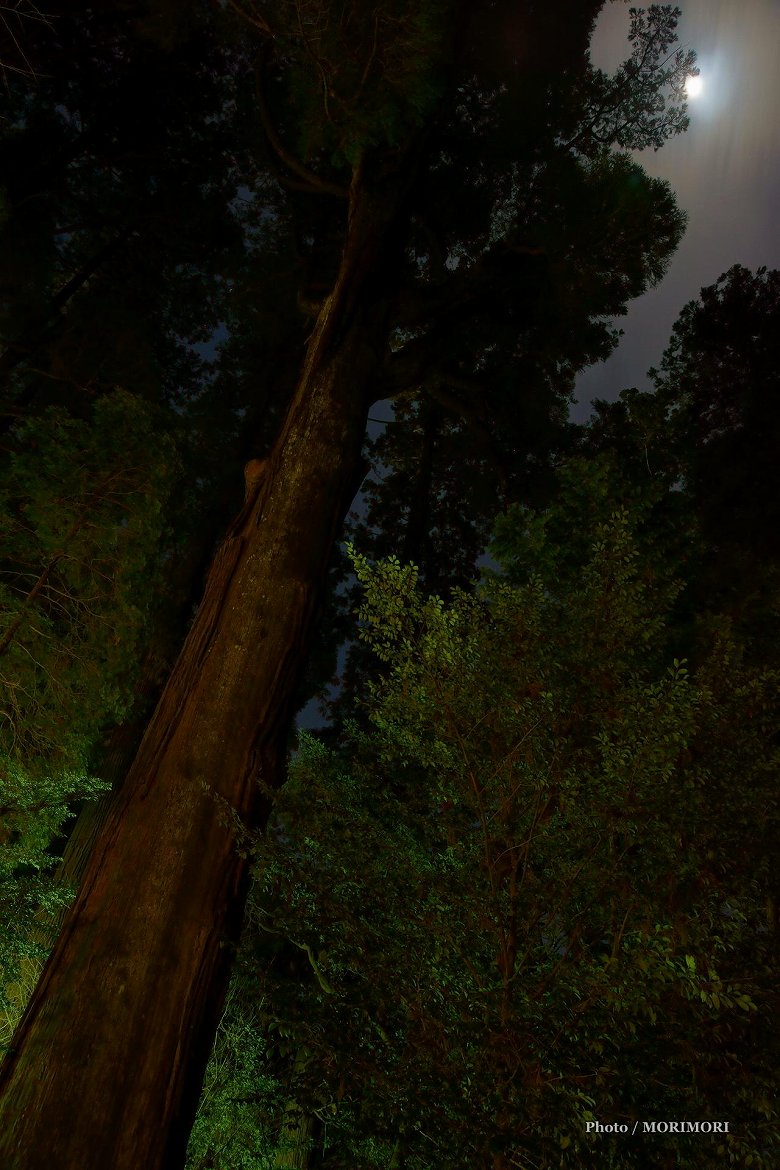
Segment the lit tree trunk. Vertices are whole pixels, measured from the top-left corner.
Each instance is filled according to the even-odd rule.
[[[285,737],[331,550],[358,469],[370,384],[386,347],[397,221],[403,186],[400,175],[386,175],[374,194],[358,172],[351,188],[349,221],[340,275],[316,322],[290,409],[261,478],[214,560],[199,611],[127,778],[91,856],[81,888],[0,1071],[0,1165],[6,1170],[153,1170],[180,1167],[228,976],[230,949],[243,909],[247,864],[237,853],[234,817],[255,826],[264,812],[257,781],[279,783]]]
[[[291,1101],[285,1109],[280,1136],[280,1144],[275,1156],[274,1170],[308,1170],[312,1143],[313,1118],[307,1114],[295,1103]]]
[[[308,1170],[314,1130],[314,1117],[301,1108],[294,1098],[288,1101],[284,1109],[277,1148],[274,1158],[274,1170]],[[309,1057],[305,1048],[298,1047],[292,1069],[293,1081],[305,1070]]]

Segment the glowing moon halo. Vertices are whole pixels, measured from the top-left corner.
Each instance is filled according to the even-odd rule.
[[[703,90],[703,82],[700,75],[689,75],[686,80],[685,85],[686,94],[689,98],[694,99],[700,96]]]

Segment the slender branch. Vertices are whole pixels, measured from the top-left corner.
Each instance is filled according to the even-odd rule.
[[[364,69],[358,89],[353,100],[357,100],[360,96],[366,84],[371,69],[376,56],[377,49],[379,18],[379,10],[375,13],[373,41],[371,52]]]
[[[63,557],[64,553],[57,553],[43,571],[20,607],[15,618],[11,623],[0,641],[0,656],[5,654],[24,620],[28,610],[45,586],[52,571]]]
[[[228,0],[229,7],[239,16],[261,32],[266,37],[273,41],[275,35],[265,18],[253,12],[249,12],[234,0]]]
[[[314,956],[310,945],[305,943],[299,943],[293,939],[289,939],[294,945],[305,952],[307,956],[318,983],[323,992],[329,995],[335,994],[334,990],[321,969]]]
[[[66,281],[53,296],[42,314],[34,321],[28,324],[22,336],[10,342],[6,348],[0,355],[0,377],[10,373],[25,360],[40,339],[40,335],[50,328],[55,318],[64,307],[126,242],[136,229],[136,222],[131,222],[96,252],[85,265]],[[23,399],[22,406],[28,405]]]
[[[326,194],[342,199],[347,199],[349,195],[348,189],[321,177],[298,160],[282,142],[271,118],[265,96],[263,81],[263,71],[270,49],[270,44],[266,44],[258,57],[255,67],[255,84],[258,109],[265,134],[273,150],[287,168],[304,181],[305,186],[300,189],[320,194]]]
[[[25,20],[43,24],[50,28],[52,27],[50,16],[41,12],[31,0],[16,0],[16,4],[10,5],[4,4],[0,6],[0,21],[18,55],[21,65],[15,66],[6,61],[0,61],[0,72],[4,77],[8,72],[37,79],[36,70],[30,61],[24,48],[17,37],[12,27],[11,21],[15,20],[21,28]]]
[[[65,550],[69,541],[78,534],[80,530],[89,524],[89,515],[85,512],[71,527],[63,541],[63,548],[55,554],[43,570],[21,604],[16,615],[0,640],[0,658],[7,652],[33,603],[47,585],[50,576],[58,564],[65,559],[71,559]],[[101,503],[112,482],[122,474],[120,471],[113,471],[100,483],[86,503],[87,508],[90,503]]]

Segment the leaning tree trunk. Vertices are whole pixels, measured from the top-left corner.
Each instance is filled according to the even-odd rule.
[[[391,291],[384,279],[397,249],[392,226],[398,221],[403,183],[397,173],[372,191],[358,174],[352,183],[346,244],[339,277],[316,322],[290,409],[261,478],[215,558],[199,611],[124,785],[89,861],[82,886],[0,1071],[0,1165],[5,1170],[166,1170],[183,1165],[186,1143],[228,976],[230,948],[243,909],[247,864],[236,849],[235,816],[252,826],[263,816],[258,779],[275,785],[280,778],[284,740],[331,549],[355,477],[364,432],[368,389],[386,345]]]

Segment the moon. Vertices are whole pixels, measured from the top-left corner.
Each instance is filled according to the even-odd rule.
[[[703,82],[700,75],[689,75],[686,80],[685,85],[686,94],[689,98],[694,99],[700,96],[703,90]]]

